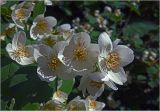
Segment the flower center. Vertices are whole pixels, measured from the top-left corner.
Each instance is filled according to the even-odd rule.
[[[78,111],[78,109],[79,109],[77,105],[73,104],[71,104],[69,108],[69,111]]]
[[[58,89],[55,93],[57,97],[60,97],[61,95],[61,91],[59,90]]]
[[[22,8],[21,8],[17,10],[16,11],[16,18],[19,19],[17,20],[24,19],[26,15],[26,10]]]
[[[47,21],[43,20],[41,20],[37,22],[36,26],[36,30],[39,32],[44,32],[48,26],[48,25]]]
[[[46,45],[47,45],[51,47],[56,44],[56,41],[50,37],[43,39],[43,43]]]
[[[91,80],[89,83],[90,86],[98,88],[98,89],[101,88],[104,83],[103,82]]]
[[[51,110],[60,111],[62,108],[63,107],[59,104],[54,103],[51,99],[50,101],[49,101],[45,104],[44,105],[41,109],[42,110]]]
[[[26,47],[24,46],[20,46],[16,49],[15,54],[17,57],[28,57],[29,55],[29,54]]]
[[[95,100],[89,100],[89,109],[96,109],[96,106],[97,104]]]
[[[120,58],[118,54],[119,53],[113,52],[111,53],[109,53],[107,58],[106,59],[105,63],[106,63],[107,68],[113,70],[117,69],[120,64]]]
[[[55,56],[53,56],[50,60],[48,64],[48,67],[51,69],[56,70],[59,66],[61,63],[59,59]]]
[[[74,59],[80,61],[85,61],[87,56],[87,50],[85,46],[84,47],[84,42],[78,41],[78,43],[76,47],[73,51]]]

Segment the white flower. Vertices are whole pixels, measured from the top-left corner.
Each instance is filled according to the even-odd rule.
[[[59,33],[61,34],[59,35],[62,35],[64,40],[68,42],[71,40],[73,33],[74,35],[74,31],[75,30],[71,29],[71,25],[69,24],[63,24],[61,25],[57,28]]]
[[[105,81],[105,83],[114,89],[117,89],[112,82],[112,81],[120,85],[123,85],[127,80],[127,78],[123,69],[123,67],[132,62],[134,58],[134,55],[132,50],[126,46],[124,45],[118,45],[118,44],[120,40],[118,39],[113,42],[113,45],[110,37],[106,34],[108,33],[102,32],[104,33],[100,34],[98,42],[100,50],[100,53],[98,59],[99,66],[102,73],[105,77],[104,79],[103,77],[103,81]]]
[[[82,90],[82,92],[84,96],[86,95],[86,91],[92,96],[96,98],[100,96],[104,90],[104,82],[100,80],[104,77],[101,73],[102,72],[95,72],[93,73],[92,73],[85,75],[81,78],[80,84],[78,88],[81,90]]]
[[[44,17],[44,15],[42,14],[40,15],[38,15],[33,22],[33,25],[31,26],[30,33],[31,38],[35,40],[35,39],[43,37],[45,34],[48,34],[52,32],[52,28],[57,24],[57,20],[53,17],[52,16]]]
[[[62,103],[66,103],[66,102],[68,98],[68,94],[64,92],[63,92],[58,89],[53,95],[52,100],[54,100]]]
[[[55,91],[57,92],[54,92],[52,99],[52,100],[49,101],[42,106],[41,107],[40,109],[43,110],[61,110],[59,111],[67,109],[66,108],[66,103],[68,98],[68,94],[59,90]]]
[[[89,111],[100,111],[105,107],[105,103],[100,102],[96,101],[93,97],[89,96],[90,97],[87,97],[85,104],[86,105],[86,109]]]
[[[58,55],[59,59],[67,66],[70,66],[75,71],[83,71],[89,69],[87,70],[92,70],[93,72],[93,67],[95,64],[97,60],[98,54],[98,45],[96,44],[91,44],[90,41],[91,43],[90,37],[87,33],[83,32],[79,33],[78,33],[74,35],[69,43],[70,44],[65,47],[64,47],[63,51],[61,51]]]
[[[12,20],[14,21],[17,26],[18,27],[22,29],[24,29],[25,25],[26,20],[27,21],[31,14],[32,9],[33,11],[34,4],[31,3],[33,2],[23,2],[17,5],[12,6],[11,10],[12,9],[13,9],[12,12],[11,17],[12,15]]]
[[[32,55],[33,53],[33,47],[31,46],[25,46],[26,38],[26,34],[22,31],[17,32],[14,36],[14,37],[12,41],[12,45],[11,43],[7,44],[6,49],[9,54],[10,57],[18,63],[22,65],[26,65],[30,64],[34,62],[34,59]]]
[[[34,52],[35,52],[34,55],[36,62],[37,60],[38,65],[37,72],[41,80],[48,81],[46,82],[53,81],[56,77],[57,76],[63,79],[73,79],[74,77],[73,71],[72,73],[63,63],[62,65],[62,63],[58,58],[57,56],[59,51],[60,51],[62,46],[63,46],[63,42],[57,42],[52,49],[51,47],[45,45],[41,45],[37,48],[36,48]]]
[[[50,110],[53,111],[51,110],[55,111],[53,110],[58,111],[65,110],[64,104],[63,104],[60,102],[53,100],[51,100],[47,102],[41,106],[40,105],[40,110],[42,110],[46,111]]]
[[[78,97],[75,98],[69,102],[66,108],[68,111],[75,111],[86,110],[85,101],[84,99],[80,99],[79,95]]]
[[[14,23],[9,23],[9,24],[6,28],[1,34],[0,36],[0,40],[3,40],[4,41],[6,37],[8,37],[12,35],[13,33],[17,31],[17,29]]]
[[[38,40],[40,44],[44,44],[48,46],[53,47],[58,41],[58,35],[48,34],[43,37],[39,39]]]

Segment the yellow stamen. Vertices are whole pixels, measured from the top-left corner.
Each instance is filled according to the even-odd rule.
[[[56,41],[50,37],[43,39],[43,43],[46,45],[47,45],[51,47],[56,44]]]
[[[96,109],[96,106],[97,104],[95,100],[89,100],[89,109]]]
[[[87,50],[84,44],[85,43],[80,40],[79,39],[76,47],[73,51],[73,55],[75,60],[81,61],[85,61],[87,57]]]
[[[16,49],[15,55],[18,57],[28,57],[29,55],[29,53],[26,47],[24,46],[18,46],[17,51]]]
[[[47,21],[43,20],[39,20],[36,25],[36,29],[37,31],[42,33],[43,32],[47,30],[46,27],[47,29],[48,25]]]
[[[72,105],[72,103],[69,108],[69,111],[78,111],[78,106],[74,105],[76,104]]]
[[[26,10],[22,8],[19,9],[15,11],[17,12],[15,14],[17,19],[20,20],[25,18],[26,14]]]
[[[118,54],[119,53],[113,52],[112,52],[108,54],[108,57],[107,57],[105,62],[107,67],[112,70],[113,70],[117,69],[120,64],[120,58]]]
[[[104,83],[103,82],[91,80],[89,83],[90,86],[98,88],[98,89],[101,88]]]
[[[61,63],[59,59],[55,56],[53,56],[50,60],[48,64],[48,67],[51,69],[56,70],[59,66]]]
[[[55,93],[57,97],[60,97],[61,95],[61,91],[59,90],[58,89]]]

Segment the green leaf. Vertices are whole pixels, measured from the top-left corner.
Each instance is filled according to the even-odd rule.
[[[137,78],[138,80],[142,80],[142,81],[147,79],[146,76],[142,75],[138,75]]]
[[[147,73],[150,74],[154,74],[158,73],[158,68],[157,68],[153,66],[148,68],[147,69]]]
[[[12,76],[13,76],[16,71],[17,71],[18,67],[18,65],[13,63],[9,63],[11,64],[8,64],[1,68],[1,78],[2,82],[6,80]]]
[[[107,3],[108,4],[116,8],[125,8],[127,6],[127,2],[121,1],[106,1]]]
[[[98,31],[93,31],[89,34],[91,35],[91,39],[93,39],[97,40],[98,36],[99,38],[100,32]]]
[[[134,37],[132,36],[137,35],[141,37],[142,36],[148,33],[149,31],[157,29],[157,25],[151,22],[150,22],[144,21],[146,22],[135,22],[131,24],[130,24],[123,28],[123,34],[127,37]]]
[[[70,94],[74,85],[75,81],[74,79],[72,80],[63,80],[62,85],[60,89],[62,91],[68,94]]]
[[[40,104],[38,103],[30,103],[26,104],[26,105],[22,107],[22,110],[38,110],[40,106]]]
[[[40,2],[36,2],[33,13],[33,19],[39,15],[42,14],[44,14],[45,10],[45,8],[44,1],[38,1]]]
[[[90,24],[94,25],[97,21],[95,17],[91,15],[88,15],[87,18]]]
[[[1,110],[6,110],[8,101],[1,100]]]
[[[157,86],[158,86],[158,82],[153,81],[149,81],[148,84],[151,88],[153,88]]]
[[[10,87],[14,86],[27,80],[28,80],[25,74],[18,74],[16,75],[12,78],[10,83]]]

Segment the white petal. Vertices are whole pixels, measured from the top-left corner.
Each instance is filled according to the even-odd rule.
[[[89,34],[85,32],[79,32],[81,33],[77,33],[74,37],[74,41],[76,45],[80,40],[82,43],[85,43],[86,47],[90,47],[89,46],[91,42],[91,40]]]
[[[21,61],[17,61],[19,64],[24,65],[28,65],[34,63],[34,58],[32,57],[24,57],[19,60]]]
[[[64,24],[62,25],[61,26],[60,24],[59,29],[63,31],[67,31],[71,29],[71,25],[69,24]]]
[[[107,85],[114,90],[118,90],[118,89],[113,82],[109,80],[110,81],[105,81],[106,86]]]
[[[120,42],[120,39],[116,39],[113,43],[113,49],[117,47],[119,42]]]
[[[86,92],[86,87],[87,89],[86,85],[88,81],[87,80],[88,76],[83,76],[80,81],[80,85],[78,87],[79,90],[82,90],[82,93],[85,98]]]
[[[10,9],[13,10],[16,8],[17,4],[15,4],[11,6]]]
[[[33,24],[37,23],[38,21],[44,19],[44,14],[41,14],[39,15],[34,19]]]
[[[36,33],[34,32],[35,24],[31,26],[30,31],[30,37],[34,40],[36,40],[38,38]]]
[[[108,78],[115,82],[116,83],[120,85],[123,85],[123,83],[118,76],[119,75],[115,75],[118,74],[111,71],[108,71],[108,75],[107,73]]]
[[[53,71],[48,68],[46,57],[41,56],[41,57],[38,58],[37,61],[39,67],[37,69],[38,76],[39,76],[41,80],[49,82],[54,80],[56,76],[57,75],[53,73]]]
[[[46,57],[50,57],[50,56],[52,53],[53,49],[51,47],[44,45],[39,45],[39,47],[37,47],[38,50],[40,54]]]
[[[88,74],[90,79],[93,80],[97,81],[101,81],[105,76],[100,72],[96,72]]]
[[[71,61],[73,57],[72,54],[73,56],[74,44],[73,46],[74,42],[72,38],[68,46],[68,43],[66,43],[66,45],[64,49],[60,52],[59,51],[58,57],[64,65],[69,66],[70,66],[71,62]]]
[[[8,45],[7,43],[6,50],[8,53],[10,58],[14,60],[16,60],[15,54],[14,56],[15,51],[12,47],[12,44],[10,42]]]
[[[57,21],[55,17],[49,16],[47,17],[45,17],[45,19],[48,23],[51,28],[55,26],[57,23]]]
[[[97,88],[93,86],[88,85],[87,90],[90,95],[96,98],[100,96],[101,96],[102,92],[103,94],[104,89],[104,85],[103,84],[101,88]],[[86,83],[86,85],[87,85],[87,84]]]
[[[26,36],[25,32],[21,31],[17,32],[14,36],[14,37],[12,41],[12,48],[16,49],[18,45],[25,45],[26,40]]]
[[[114,72],[114,76],[115,74],[123,84],[124,83],[127,81],[127,75],[126,75],[124,70],[121,66],[118,71],[119,72]]]
[[[96,102],[96,110],[101,110],[105,107],[105,103],[100,102]]]
[[[91,54],[95,57],[98,58],[99,50],[99,45],[97,44],[90,44],[89,48],[89,52],[93,52],[95,54]]]
[[[59,77],[62,79],[67,80],[73,80],[71,79],[75,78],[75,74],[71,71],[68,71],[69,68],[62,64],[61,65],[59,68],[59,70],[58,68],[55,72],[58,76]]]
[[[10,43],[8,44],[7,44],[6,48],[7,52],[9,52],[14,51],[12,47],[12,44]]]
[[[100,50],[100,53],[104,54],[105,55],[106,55],[106,51],[109,52],[107,51],[111,51],[113,46],[112,47],[112,42],[109,36],[106,32],[104,32],[100,34],[98,41],[99,46]]]
[[[48,75],[46,76],[44,71],[40,69],[42,68],[38,67],[37,69],[37,73],[40,79],[43,81],[49,82],[54,81],[54,79],[57,77],[55,76],[49,75],[51,76]]]
[[[120,58],[120,64],[122,67],[127,65],[133,61],[134,59],[134,55],[132,50],[126,46],[122,45],[118,45],[116,49],[114,50],[119,54]]]

